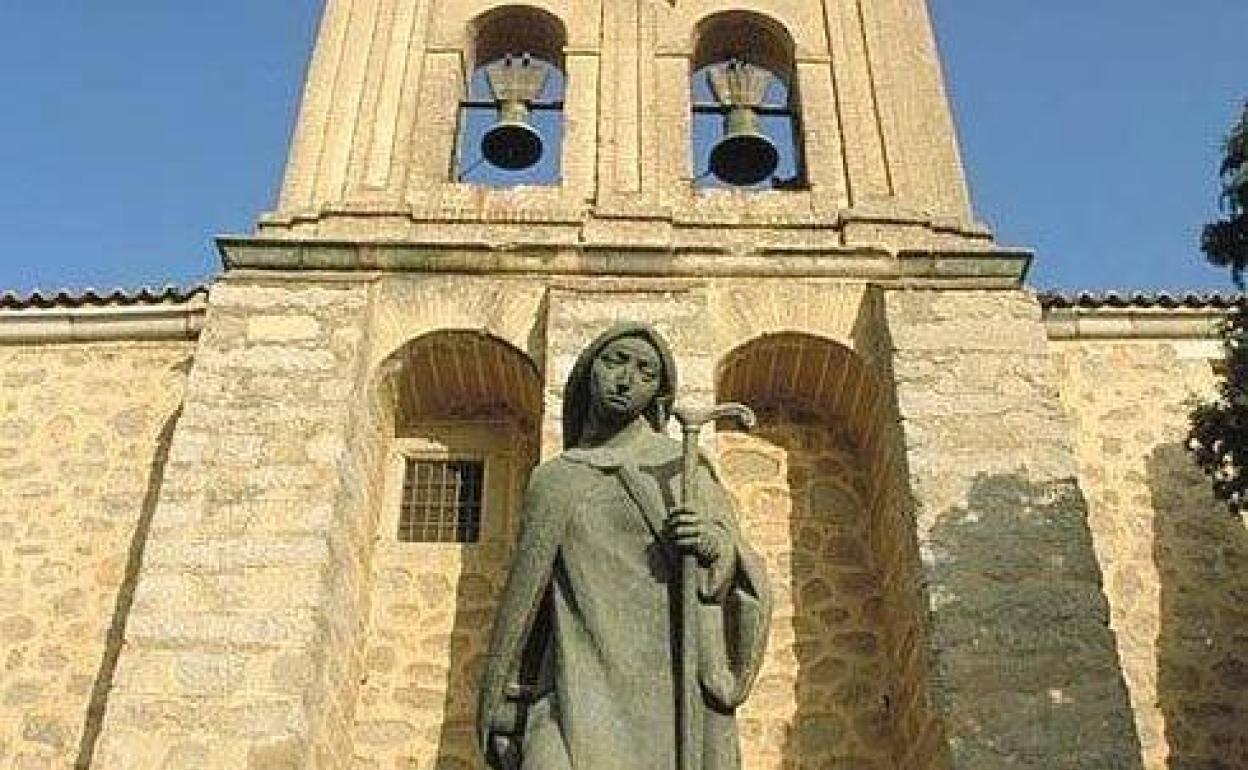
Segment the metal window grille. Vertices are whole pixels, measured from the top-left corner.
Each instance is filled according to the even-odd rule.
[[[480,536],[483,492],[484,462],[468,460],[436,461],[408,458],[406,466],[398,535],[400,542],[443,543],[478,543]]]

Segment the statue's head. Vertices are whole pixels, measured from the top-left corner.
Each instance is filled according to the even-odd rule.
[[[582,351],[565,386],[563,423],[565,448],[577,445],[592,409],[600,416],[622,424],[643,415],[655,431],[664,431],[669,419],[676,388],[676,370],[669,346],[652,327],[636,323],[623,323],[613,327],[601,335]]]

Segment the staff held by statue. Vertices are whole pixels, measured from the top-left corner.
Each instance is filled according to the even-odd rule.
[[[698,726],[692,715],[697,711],[697,701],[701,696],[697,670],[698,650],[697,605],[697,556],[692,553],[683,553],[680,564],[680,654],[679,658],[680,684],[679,770],[700,770],[702,765],[701,744],[698,733]],[[757,425],[756,415],[748,406],[735,403],[726,403],[706,409],[678,408],[674,414],[682,429],[682,466],[679,509],[689,509],[695,505],[695,475],[699,462],[698,450],[699,436],[704,427],[721,419],[734,419],[748,431]]]

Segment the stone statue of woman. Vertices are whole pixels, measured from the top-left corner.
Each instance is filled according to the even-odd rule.
[[[523,501],[521,535],[497,615],[480,693],[479,736],[488,764],[497,770],[675,770],[677,766],[679,623],[677,566],[683,553],[697,556],[698,681],[701,709],[688,717],[701,741],[701,770],[736,770],[741,766],[734,712],[746,700],[761,663],[772,606],[761,561],[741,538],[727,492],[704,459],[696,469],[694,504],[678,507],[674,501],[682,466],[681,445],[664,434],[676,391],[676,369],[667,343],[645,325],[624,324],[607,331],[582,352],[568,380],[564,401],[565,452],[534,470]]]

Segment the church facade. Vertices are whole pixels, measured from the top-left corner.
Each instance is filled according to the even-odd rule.
[[[120,770],[469,770],[483,767],[475,739],[476,686],[528,469],[561,449],[562,384],[583,345],[619,319],[652,323],[674,346],[685,404],[741,401],[760,414],[755,432],[721,431],[707,442],[775,588],[777,609],[757,691],[738,718],[748,770],[1248,768],[1248,531],[1217,506],[1183,448],[1189,399],[1214,389],[1222,298],[1189,296],[1039,296],[1024,285],[1031,254],[1000,245],[972,214],[925,0],[328,0],[279,201],[250,235],[220,238],[224,271],[203,290],[0,298],[0,573],[9,600],[0,612],[0,767]]]

